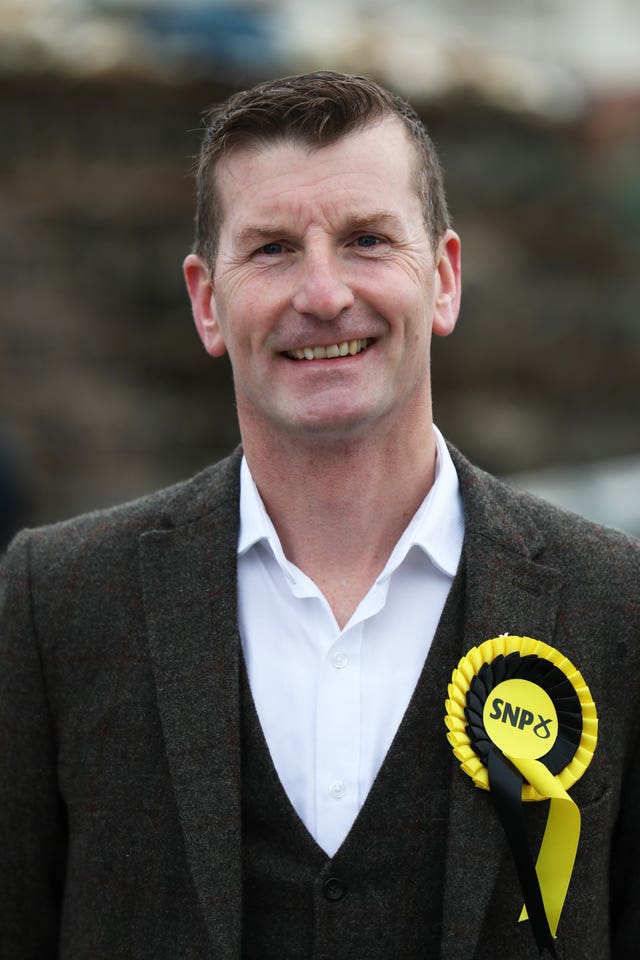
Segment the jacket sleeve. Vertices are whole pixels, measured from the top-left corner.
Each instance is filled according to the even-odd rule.
[[[63,881],[66,831],[63,810],[57,788],[55,737],[46,692],[43,669],[32,614],[29,562],[29,533],[17,537],[0,567],[0,956],[17,960],[53,960],[58,954],[59,923]]]
[[[625,960],[637,954],[640,937],[640,752],[637,743],[635,753],[631,756],[623,789],[621,807],[613,839],[611,863],[611,922],[612,960]]]

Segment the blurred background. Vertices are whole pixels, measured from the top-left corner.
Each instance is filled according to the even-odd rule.
[[[235,90],[272,76],[321,68],[367,72],[411,100],[424,119],[442,154],[454,224],[463,237],[464,289],[462,315],[455,336],[435,343],[433,361],[436,423],[477,464],[576,511],[640,535],[640,4],[635,0],[422,0],[212,2],[203,0],[0,0],[0,271],[0,548],[16,526],[46,522],[133,497],[187,476],[231,450],[238,440],[229,366],[206,357],[192,323],[180,267],[192,237],[193,191],[191,172],[204,108]]]

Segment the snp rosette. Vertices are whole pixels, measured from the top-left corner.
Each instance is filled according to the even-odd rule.
[[[489,791],[512,852],[521,885],[525,905],[519,919],[530,919],[538,947],[555,955],[554,940],[572,873],[580,835],[580,811],[567,792],[584,773],[592,759],[597,741],[597,712],[589,690],[579,670],[556,649],[534,638],[508,635],[491,639],[470,650],[453,672],[445,707],[448,739],[463,770],[477,787]],[[530,853],[522,807],[522,801],[550,800],[544,836],[535,866]]]

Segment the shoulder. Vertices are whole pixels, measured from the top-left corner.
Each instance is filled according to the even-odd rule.
[[[211,466],[189,479],[127,503],[91,512],[58,523],[22,531],[8,550],[7,563],[24,549],[28,550],[34,566],[52,573],[61,569],[93,563],[122,565],[124,558],[134,550],[137,556],[139,538],[148,532],[172,529],[196,522],[203,517],[218,513],[231,529],[237,521],[241,454],[238,449],[229,457]]]
[[[518,554],[524,553],[541,563],[569,571],[573,577],[596,582],[601,586],[608,581],[619,583],[622,577],[630,588],[637,590],[640,579],[640,540],[619,531],[592,522],[572,512],[564,510],[494,477],[469,463],[459,452],[452,448],[451,452],[459,478],[466,519],[472,527],[470,535],[497,542]]]

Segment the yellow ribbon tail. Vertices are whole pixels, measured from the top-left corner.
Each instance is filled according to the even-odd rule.
[[[536,865],[536,871],[549,927],[555,937],[574,866],[580,833],[581,817],[577,806],[555,777],[544,764],[537,760],[512,757],[508,758],[539,795],[550,799],[550,807],[546,826]],[[523,907],[519,920],[528,919],[527,909]]]

